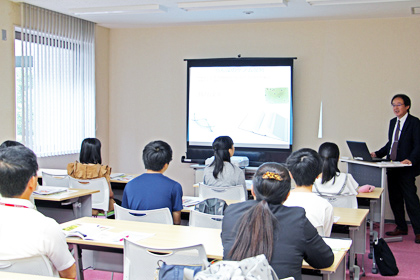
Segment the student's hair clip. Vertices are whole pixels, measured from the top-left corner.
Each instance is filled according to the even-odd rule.
[[[263,174],[262,178],[265,179],[273,179],[278,181],[282,181],[283,179],[280,175],[273,172],[268,171],[264,174]]]

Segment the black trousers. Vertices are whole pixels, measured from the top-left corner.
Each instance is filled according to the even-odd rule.
[[[407,224],[405,218],[405,211],[404,206],[405,206],[415,234],[420,234],[420,203],[419,198],[417,195],[417,188],[415,184],[415,171],[410,167],[405,167],[401,168],[391,168],[387,170],[388,184],[388,192],[390,205],[393,212],[397,228],[404,231],[407,231]]]

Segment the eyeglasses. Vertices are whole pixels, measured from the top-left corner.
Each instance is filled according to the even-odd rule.
[[[392,107],[399,107],[404,106],[404,104],[391,104]]]

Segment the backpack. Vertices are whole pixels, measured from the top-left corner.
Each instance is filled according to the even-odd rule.
[[[394,276],[398,274],[399,270],[397,266],[396,261],[392,252],[386,242],[383,238],[379,238],[373,245],[375,261],[378,267],[379,271],[382,276]]]
[[[194,210],[207,214],[216,215],[222,215],[224,214],[224,210],[226,209],[228,205],[227,204],[224,200],[216,198],[209,198],[195,205],[195,209]]]
[[[262,254],[257,256],[244,259],[241,261],[219,261],[212,264],[205,270],[200,271],[195,275],[194,280],[228,280],[232,279],[239,280],[254,280],[258,279],[265,280],[279,280],[275,272],[266,259],[265,255]]]
[[[167,264],[163,261],[159,260],[158,265],[159,267],[157,271],[158,277],[155,277],[155,279],[162,280],[193,280],[195,274],[202,270],[202,266],[182,265],[169,265]]]

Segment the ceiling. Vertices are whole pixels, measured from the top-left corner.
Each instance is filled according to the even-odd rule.
[[[420,14],[412,14],[412,7],[420,7],[420,0],[396,0],[389,2],[391,0],[373,0],[375,3],[364,3],[372,0],[347,0],[357,2],[350,4],[321,5],[317,6],[308,4],[307,0],[288,0],[285,7],[257,8],[239,8],[219,10],[199,11],[186,11],[178,7],[179,2],[204,2],[210,0],[24,0],[10,0],[16,2],[25,2],[30,4],[92,21],[104,27],[114,28],[150,27],[159,26],[224,23],[245,22],[308,20],[351,19],[372,18],[409,17],[418,18]],[[152,4],[159,5],[165,11],[158,13],[134,12],[135,7],[129,7],[132,13],[85,14],[75,15],[74,11],[84,9],[95,12],[111,7],[119,9],[125,6],[151,5]],[[335,0],[338,2],[346,0]],[[263,0],[253,0],[257,2]]]

